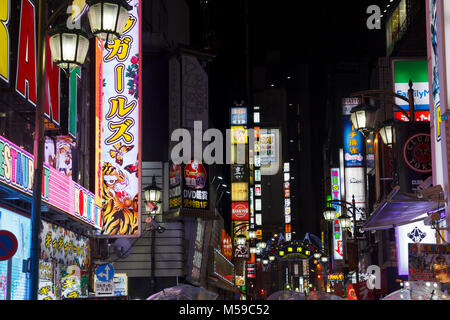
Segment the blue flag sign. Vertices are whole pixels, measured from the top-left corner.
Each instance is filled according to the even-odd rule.
[[[16,237],[10,232],[6,230],[0,230],[0,261],[7,260],[11,258],[16,252],[17,251],[18,243]]]
[[[112,265],[110,264],[101,264],[103,265],[99,265],[96,269],[96,275],[99,281],[107,282],[113,279],[114,275],[114,269]]]

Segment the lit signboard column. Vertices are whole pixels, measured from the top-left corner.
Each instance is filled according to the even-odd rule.
[[[249,178],[250,176],[248,158],[248,132],[247,128],[248,120],[247,108],[242,106],[238,106],[230,108],[231,139],[229,148],[231,148],[231,202],[232,228],[233,258],[235,259],[236,273],[236,285],[239,279],[239,285],[245,285],[246,272],[245,261],[250,258],[249,239],[250,210],[249,205],[250,193]]]
[[[251,181],[254,185],[253,193],[254,199],[254,207],[255,213],[254,213],[256,228],[255,226],[257,239],[262,239],[262,195],[261,172],[261,167],[260,144],[260,107],[255,105],[253,114],[254,134],[254,166],[252,174],[252,179]]]
[[[103,95],[101,147],[102,151],[101,159],[102,163],[102,196],[103,206],[102,217],[103,225],[102,234],[106,236],[118,237],[122,236],[131,237],[138,237],[141,232],[141,203],[140,198],[141,176],[140,172],[141,140],[140,136],[141,126],[141,103],[142,87],[141,64],[142,60],[141,49],[141,25],[140,21],[142,1],[134,0],[129,2],[132,7],[122,36],[107,43],[103,51]]]
[[[290,190],[290,164],[289,162],[285,162],[283,166],[284,176],[284,206],[285,228],[285,237],[286,241],[291,241],[292,239],[291,228],[291,213]]]
[[[440,1],[426,0],[427,38],[427,44],[428,52],[427,56],[430,94],[430,116],[432,159],[433,185],[440,185],[445,187],[445,192],[448,192],[448,183],[449,177],[448,172],[448,157],[449,159],[447,144],[448,118],[450,106],[448,88],[446,74],[450,67],[450,63],[446,60],[450,55],[450,45],[445,44],[450,42],[449,35],[449,31],[444,33],[444,29],[448,29],[450,8],[448,2]],[[446,204],[446,224],[450,222],[449,206]],[[449,233],[447,230],[446,235],[448,240]]]
[[[343,236],[342,231],[337,218],[341,215],[341,205],[332,205],[336,209],[337,215],[332,224],[333,246],[333,256],[334,260],[343,260]],[[341,188],[340,180],[341,180],[339,168],[331,168],[331,200],[341,200],[341,193],[340,186]]]
[[[352,122],[350,120],[350,112],[352,108],[360,104],[360,98],[345,98],[343,101],[343,143],[344,151],[345,201],[351,203],[354,195],[356,208],[365,208],[366,200],[365,189],[365,152],[364,148],[365,146],[363,134],[354,129]],[[361,214],[357,212],[356,215],[356,221],[361,220]],[[351,211],[346,213],[351,216]]]

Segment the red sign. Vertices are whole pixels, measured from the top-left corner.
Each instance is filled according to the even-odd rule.
[[[415,119],[416,117],[415,121],[430,121],[430,111],[426,110],[421,111],[417,110],[415,110],[414,113]],[[408,119],[403,113],[399,112],[395,112],[396,118],[397,119],[403,121],[408,121]],[[409,112],[407,111],[406,112],[409,116]]]
[[[237,221],[244,221],[249,220],[249,207],[248,202],[232,202],[232,220]]]
[[[226,232],[223,228],[221,232],[221,251],[222,255],[230,261],[231,261],[232,257],[232,243],[231,238]]]
[[[192,189],[202,189],[206,186],[207,176],[205,167],[200,163],[196,161],[192,161],[191,163],[187,164],[184,170],[184,176],[186,184],[186,186]]]

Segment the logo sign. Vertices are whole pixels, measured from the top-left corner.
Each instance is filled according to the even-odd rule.
[[[409,92],[409,81],[413,81],[414,97],[414,104],[415,110],[422,110],[429,111],[429,105],[430,97],[428,77],[428,64],[427,60],[397,60],[393,61],[394,77],[394,92],[407,98],[409,97],[408,90]],[[406,101],[396,98],[395,103],[401,108],[406,111],[409,110],[409,105]]]
[[[112,265],[110,264],[101,264],[103,265],[99,265],[96,269],[96,275],[98,279],[99,280],[103,282],[108,282],[112,280],[114,276],[114,269]]]
[[[0,230],[0,261],[7,260],[11,258],[16,252],[17,251],[18,243],[16,237],[10,232],[6,230]]]
[[[431,138],[430,134],[424,133],[420,133],[414,135],[408,139],[404,145],[403,154],[404,160],[408,166],[413,170],[420,173],[432,173],[431,150]]]
[[[236,221],[245,221],[249,219],[249,207],[248,202],[233,202],[232,205],[232,219]]]
[[[247,123],[247,108],[243,107],[234,107],[236,108],[231,108],[231,125],[246,125]]]

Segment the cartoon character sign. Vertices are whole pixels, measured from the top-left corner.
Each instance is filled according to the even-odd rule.
[[[138,195],[132,196],[128,193],[129,180],[125,173],[120,170],[117,170],[111,163],[107,162],[103,165],[103,193],[102,197],[103,207],[103,227],[102,232],[108,234],[122,235],[131,234],[137,234],[139,228],[138,209]]]
[[[207,179],[207,176],[205,168],[202,164],[197,161],[192,161],[188,164],[187,164],[184,170],[184,174],[186,186],[192,189],[201,189],[205,188]]]
[[[72,158],[73,158],[72,154],[72,150],[75,145],[72,138],[68,136],[58,136],[56,139],[56,168],[62,173],[66,176],[70,178],[72,177],[73,164]]]

